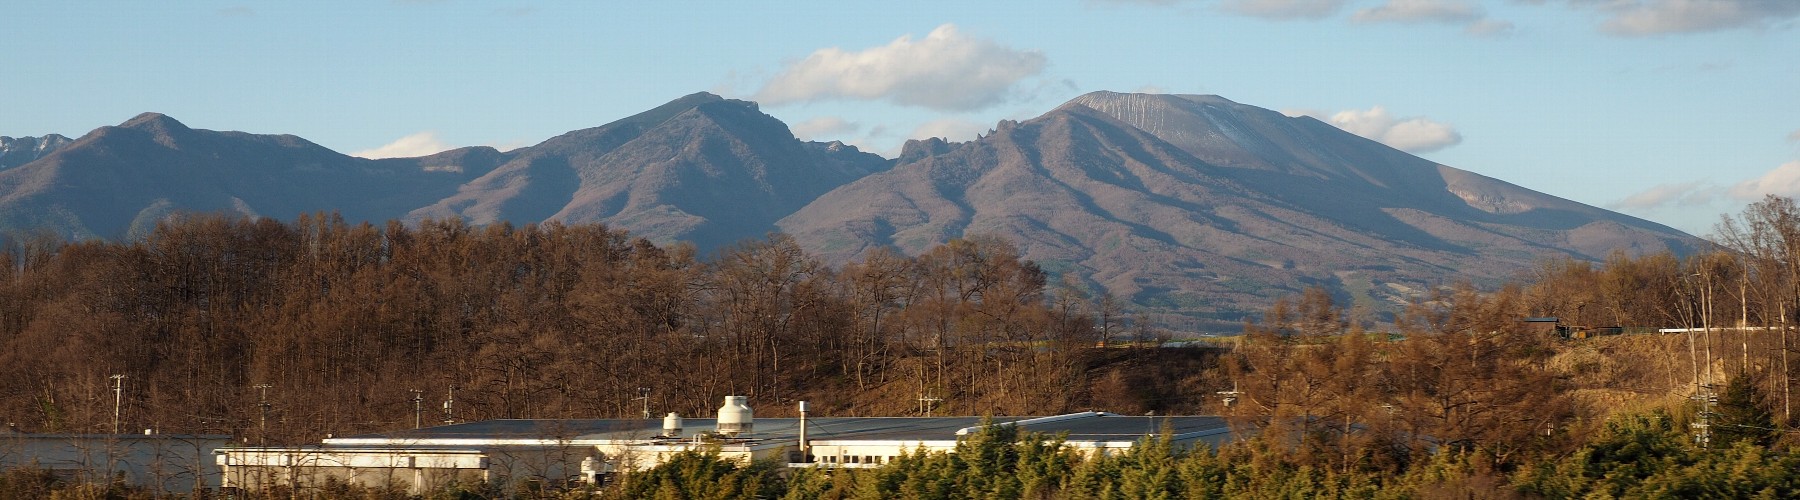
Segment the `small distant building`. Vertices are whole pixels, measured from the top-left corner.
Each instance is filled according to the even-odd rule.
[[[213,457],[216,451],[231,443],[230,435],[130,434],[42,434],[0,430],[0,469],[28,467],[42,470],[72,482],[108,483],[120,478],[126,485],[160,493],[186,494],[199,490],[214,489],[221,486],[221,472]]]
[[[1531,333],[1542,334],[1546,336],[1553,335],[1562,335],[1560,319],[1557,317],[1530,317],[1523,320],[1527,332]]]
[[[755,460],[777,458],[797,467],[876,467],[913,451],[953,451],[958,438],[980,429],[982,417],[857,417],[753,419],[742,397],[728,397],[717,418],[688,419],[672,414],[664,419],[494,420],[332,439],[311,446],[230,448],[217,452],[225,487],[255,490],[274,486],[309,487],[336,480],[371,486],[401,487],[416,495],[455,483],[489,482],[517,487],[530,483],[559,487],[606,482],[617,471],[649,469],[684,451],[709,449],[728,459]],[[1133,417],[1095,411],[1045,417],[993,417],[992,425],[1013,425],[1027,431],[1064,435],[1065,445],[1102,454],[1129,448],[1144,437],[1161,433],[1166,426],[1177,446],[1217,445],[1230,435],[1223,418],[1210,416]]]

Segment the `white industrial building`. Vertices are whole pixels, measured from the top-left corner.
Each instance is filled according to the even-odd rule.
[[[401,487],[417,494],[454,483],[485,482],[517,486],[532,482],[554,487],[573,483],[604,481],[615,471],[648,469],[681,452],[698,449],[716,449],[721,457],[750,460],[780,457],[794,466],[873,467],[916,451],[953,451],[958,438],[980,428],[983,417],[845,417],[754,419],[742,396],[728,397],[716,418],[685,418],[672,414],[663,419],[493,420],[377,434],[325,439],[321,444],[296,447],[253,447],[220,449],[217,456],[226,488],[259,489],[279,485],[303,488],[333,480],[365,485]],[[1043,417],[992,417],[992,425],[1014,425],[1026,431],[1062,436],[1067,447],[1098,452],[1127,449],[1146,437],[1168,430],[1176,445],[1217,444],[1228,438],[1229,430],[1221,417],[1199,416],[1148,417],[1086,412]]]

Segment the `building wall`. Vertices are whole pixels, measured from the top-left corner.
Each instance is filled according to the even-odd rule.
[[[812,463],[829,466],[861,467],[866,466],[878,466],[892,461],[905,454],[915,453],[922,450],[928,452],[945,452],[953,450],[957,442],[953,441],[814,441],[811,447]]]
[[[278,487],[304,489],[321,487],[334,481],[372,488],[394,488],[417,494],[443,490],[458,484],[467,485],[487,484],[508,491],[539,485],[559,487],[582,481],[582,462],[595,454],[593,446],[515,447],[454,450],[362,449],[310,447],[288,448],[243,448],[222,450],[217,459],[223,470],[223,487],[250,491],[264,491]]]
[[[490,480],[488,468],[490,463],[481,453],[465,450],[425,451],[386,450],[330,450],[318,448],[241,448],[222,450],[216,459],[222,470],[222,487],[250,491],[264,491],[279,487],[302,489],[319,487],[335,481],[373,488],[395,488],[418,494],[448,487],[453,484],[477,484]]]
[[[333,483],[350,484],[366,488],[403,490],[412,495],[422,495],[428,492],[445,490],[455,485],[478,485],[488,482],[487,471],[482,469],[416,468],[368,468],[333,466],[256,466],[231,468],[224,486],[228,489],[257,492],[286,488],[303,490],[320,488]]]

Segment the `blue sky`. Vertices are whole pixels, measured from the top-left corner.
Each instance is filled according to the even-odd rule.
[[[526,146],[573,129],[597,126],[699,90],[756,101],[806,139],[841,140],[890,156],[905,139],[937,136],[966,141],[1002,119],[1030,119],[1082,93],[1099,90],[1218,94],[1239,102],[1318,118],[1442,163],[1706,235],[1718,219],[1767,193],[1800,196],[1800,0],[1082,0],[1062,2],[575,2],[431,0],[331,2],[8,2],[0,91],[9,98],[0,119],[0,136],[79,135],[147,111],[164,112],[196,128],[297,135],[342,152],[370,156],[423,154],[462,145]]]

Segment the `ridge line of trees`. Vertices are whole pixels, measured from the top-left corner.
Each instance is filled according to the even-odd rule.
[[[416,417],[426,422],[493,419],[637,417],[643,406],[690,415],[710,414],[724,395],[749,395],[768,415],[787,413],[790,401],[809,398],[822,413],[898,415],[918,414],[921,395],[943,398],[936,413],[1019,414],[1105,407],[1133,410],[1198,411],[1200,401],[1166,400],[1179,384],[1199,387],[1196,378],[1149,385],[1135,394],[1095,394],[1089,386],[1139,381],[1119,374],[1128,360],[1173,355],[1146,349],[1096,349],[1105,335],[1119,341],[1126,320],[1115,306],[1096,329],[1093,306],[1070,289],[1047,287],[1048,275],[1003,241],[978,237],[953,241],[914,257],[881,251],[836,270],[821,264],[784,234],[742,243],[704,261],[687,245],[664,247],[597,225],[470,226],[456,220],[376,226],[318,213],[291,222],[204,215],[163,222],[142,241],[118,242],[9,238],[0,249],[0,418],[35,433],[110,431],[113,401],[111,374],[124,375],[124,428],[233,434],[272,444],[410,427]],[[437,408],[415,415],[413,389],[434,401],[456,395],[451,414]],[[1210,354],[1184,354],[1189,365]]]

